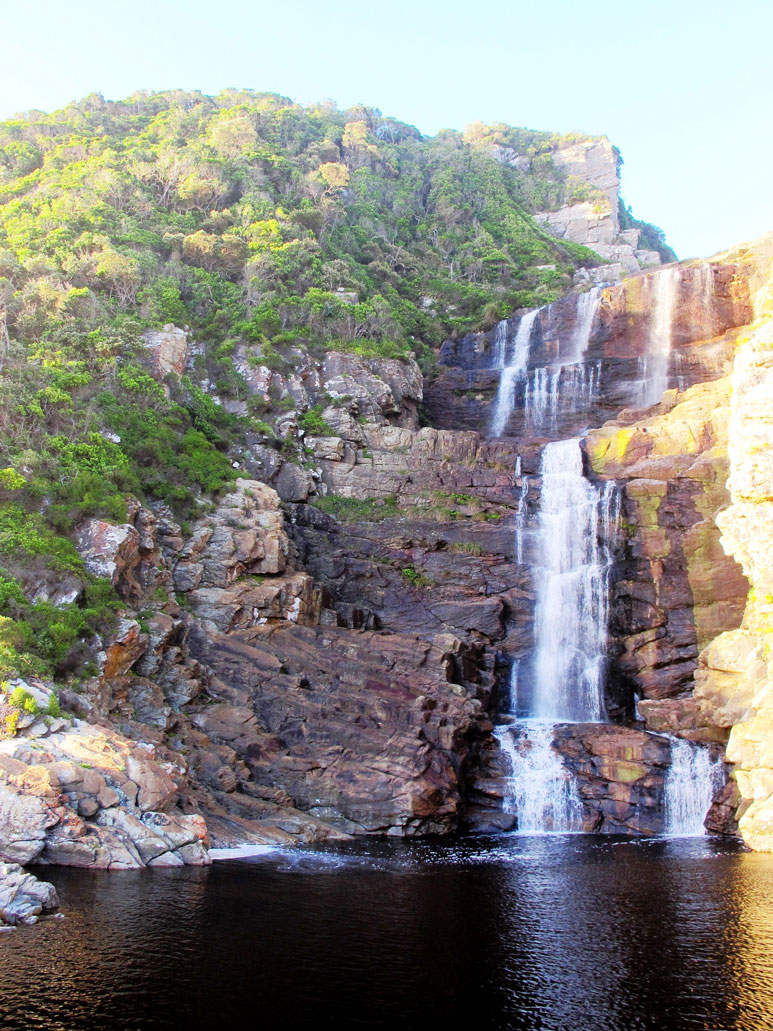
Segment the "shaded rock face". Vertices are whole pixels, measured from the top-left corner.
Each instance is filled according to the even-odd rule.
[[[344,832],[398,835],[444,832],[458,827],[465,765],[490,726],[479,697],[486,697],[490,683],[481,682],[476,654],[449,635],[437,635],[432,642],[401,634],[384,636],[329,627],[277,627],[198,637],[193,653],[212,670],[214,678],[210,693],[228,700],[205,709],[192,718],[195,725],[215,740],[225,740],[244,761],[253,783],[264,791],[287,795],[294,806]],[[235,703],[245,714],[244,718],[232,719]]]
[[[483,443],[478,435],[367,426],[364,433],[370,457],[364,458],[353,447],[348,462],[321,459],[322,477],[333,493],[372,500],[373,518],[343,523],[305,505],[291,508],[291,532],[302,564],[325,589],[337,622],[342,625],[367,627],[394,632],[417,632],[427,638],[446,632],[487,644],[504,638],[512,607],[519,604],[518,574],[513,562],[511,471],[515,458],[511,448]],[[379,501],[387,497],[397,509],[396,515],[380,520]]]

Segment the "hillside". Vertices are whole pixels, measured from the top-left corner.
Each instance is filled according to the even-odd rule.
[[[488,328],[513,310],[551,301],[569,290],[575,270],[601,264],[598,256],[573,240],[562,211],[617,223],[615,163],[602,167],[612,192],[576,174],[574,151],[589,140],[482,123],[429,138],[372,108],[301,107],[277,95],[227,92],[216,97],[173,92],[137,95],[115,104],[95,95],[52,115],[33,112],[0,125],[0,618],[6,618],[0,669],[66,674],[88,665],[94,649],[83,645],[119,605],[109,586],[88,575],[71,542],[74,527],[89,515],[125,522],[127,498],[166,504],[184,524],[202,513],[252,456],[258,464],[263,444],[299,466],[305,459],[298,437],[326,429],[321,413],[330,397],[299,398],[292,379],[328,352],[391,360],[412,353],[431,375],[439,345],[472,329]],[[166,325],[184,327],[188,335],[154,337],[154,347],[178,349],[148,365],[147,331]],[[34,586],[40,577],[70,585],[58,592]],[[256,376],[265,378],[261,392],[247,385]],[[193,360],[176,367],[183,352]]]

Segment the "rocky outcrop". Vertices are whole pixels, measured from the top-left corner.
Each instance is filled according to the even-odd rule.
[[[0,862],[0,930],[36,923],[42,914],[56,910],[60,904],[55,888],[50,883],[39,880],[14,863]]]
[[[168,562],[172,570],[172,581],[177,591],[184,594],[197,617],[216,630],[242,629],[271,620],[285,619],[298,623],[317,623],[321,602],[320,595],[311,577],[293,568],[279,497],[273,489],[258,481],[239,479],[232,491],[223,498],[213,514],[195,525],[190,539],[178,549],[169,549]]]
[[[111,727],[92,724],[71,717],[51,716],[51,691],[40,684],[13,681],[0,699],[0,713],[14,733],[0,741],[0,859],[7,862],[52,864],[114,869],[208,863],[208,836],[203,818],[185,814],[175,807],[185,767],[181,756],[157,755],[155,746],[148,742],[132,742]],[[20,708],[10,703],[12,690],[22,691],[29,704]]]
[[[184,371],[189,355],[189,349],[186,331],[168,323],[160,330],[146,330],[143,335],[146,362],[152,375],[161,382],[168,375],[173,374],[179,377]]]
[[[596,281],[613,281],[660,264],[659,252],[639,248],[639,231],[635,229],[621,231],[618,215],[618,200],[620,187],[619,168],[622,162],[619,153],[606,137],[589,138],[577,140],[569,137],[551,154],[554,165],[565,173],[572,201],[557,210],[538,213],[536,217],[553,236],[590,247],[606,261],[607,265],[594,272]]]

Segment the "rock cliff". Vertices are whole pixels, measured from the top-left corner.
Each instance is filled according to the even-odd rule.
[[[321,842],[357,834],[408,835],[514,827],[503,801],[508,768],[494,727],[515,669],[527,695],[532,685],[542,492],[540,457],[546,442],[581,436],[586,480],[608,487],[620,517],[598,533],[608,533],[609,651],[604,704],[610,723],[556,723],[549,744],[575,776],[584,830],[655,835],[665,828],[665,780],[681,736],[729,758],[734,777],[717,795],[709,824],[758,848],[773,848],[773,766],[769,729],[773,711],[767,638],[773,606],[767,543],[771,538],[769,431],[773,415],[771,241],[702,261],[660,266],[661,254],[643,245],[619,204],[619,155],[606,139],[564,138],[548,148],[564,203],[536,215],[556,238],[593,248],[607,263],[558,276],[564,297],[504,319],[457,323],[424,374],[408,352],[355,336],[335,341],[360,308],[357,290],[318,291],[314,319],[336,312],[339,323],[312,345],[270,320],[222,346],[217,365],[191,332],[169,323],[134,340],[137,362],[121,372],[128,391],[144,390],[155,406],[181,398],[218,441],[218,466],[239,479],[216,478],[211,506],[196,497],[187,520],[170,507],[181,485],[127,505],[124,516],[78,515],[68,575],[31,562],[17,572],[24,597],[61,607],[83,599],[87,576],[108,579],[123,608],[111,628],[92,632],[95,665],[58,692],[32,674],[0,686],[0,860],[116,869],[206,863],[208,844]],[[544,289],[556,267],[531,268],[528,304],[558,295]],[[498,161],[521,171],[529,157],[483,136]],[[242,437],[227,438],[221,414],[247,419]],[[94,448],[120,443],[121,435],[104,428]],[[435,318],[437,298],[421,296],[423,318]]]
[[[728,451],[730,464],[729,487],[731,504],[718,515],[722,548],[740,564],[751,586],[739,628],[718,635],[701,655],[701,665],[696,675],[695,697],[703,718],[730,731],[726,755],[732,763],[740,802],[737,812],[739,830],[745,842],[756,850],[773,851],[773,671],[770,658],[770,634],[773,627],[773,585],[770,549],[773,536],[773,329],[773,238],[767,237],[751,246],[737,250],[738,259],[748,264],[753,293],[755,320],[739,339],[732,372]]]

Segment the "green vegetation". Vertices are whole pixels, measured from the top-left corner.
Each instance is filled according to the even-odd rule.
[[[81,669],[91,661],[91,651],[85,642],[97,632],[109,627],[120,604],[109,582],[82,574],[83,591],[76,602],[56,605],[49,601],[30,602],[16,579],[7,576],[0,566],[0,676],[16,672],[61,677]]]
[[[55,693],[51,693],[46,709],[41,709],[31,692],[18,685],[11,693],[7,702],[11,709],[4,717],[0,738],[6,738],[15,736],[21,716],[25,713],[33,716],[44,715],[48,718],[54,718],[62,715],[58,699]],[[7,682],[3,682],[0,686],[1,690],[6,690],[8,686]]]
[[[359,499],[333,494],[329,494],[318,498],[313,501],[315,507],[343,522],[375,522],[401,515],[401,510],[394,495],[388,495],[382,498],[373,498]]]
[[[414,588],[424,588],[431,585],[432,581],[424,575],[420,573],[412,566],[406,566],[401,570],[401,574]]]
[[[449,551],[459,553],[464,553],[472,555],[479,556],[483,554],[483,548],[478,543],[467,541],[461,541],[457,542],[452,542],[449,547]]]
[[[109,588],[87,576],[72,542],[74,527],[87,516],[125,521],[129,497],[166,504],[183,524],[202,514],[237,475],[232,465],[249,433],[276,438],[272,423],[292,401],[275,390],[251,396],[243,373],[259,366],[287,375],[305,358],[336,350],[371,358],[404,359],[412,353],[431,374],[439,345],[448,337],[490,325],[516,308],[550,302],[565,291],[577,266],[599,260],[590,250],[551,238],[531,215],[558,206],[585,189],[554,166],[551,154],[564,138],[498,124],[424,137],[413,127],[361,106],[342,111],[330,102],[303,107],[275,94],[228,90],[213,98],[194,92],[139,93],[116,103],[94,94],[51,115],[36,111],[0,123],[0,669],[66,674],[89,663],[89,639],[110,620],[118,604]],[[169,324],[188,329],[197,346],[189,374],[164,378],[150,368],[142,332]],[[62,605],[28,600],[30,573],[70,575],[82,586],[78,601]],[[327,497],[318,506],[342,518],[384,519],[400,513],[395,499],[356,501]],[[300,428],[311,435],[330,433],[319,404],[299,417]],[[293,440],[282,442],[288,457],[302,457]]]
[[[298,423],[300,429],[309,434],[319,436],[331,436],[336,434],[333,429],[322,416],[322,405],[316,405],[299,416]]]

